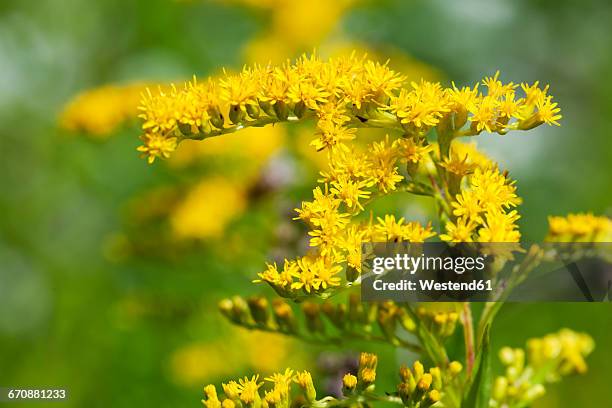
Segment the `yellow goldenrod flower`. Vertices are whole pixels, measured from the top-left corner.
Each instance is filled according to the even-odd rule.
[[[301,387],[308,402],[312,402],[316,400],[316,391],[314,387],[313,382],[311,375],[308,371],[303,371],[301,372],[297,372],[295,376],[294,381]]]
[[[138,151],[143,153],[143,156],[147,157],[147,161],[151,164],[157,158],[168,158],[172,152],[176,149],[177,143],[177,137],[165,137],[158,133],[147,133],[141,137],[145,145],[137,147]]]
[[[343,376],[343,386],[346,390],[351,391],[355,389],[357,384],[357,377],[349,373],[348,373]]]
[[[411,83],[413,90],[409,92],[406,88],[401,89],[399,95],[391,98],[389,109],[400,121],[407,129],[422,133],[432,127],[437,125],[444,114],[450,111],[450,103],[447,98],[443,89],[439,83],[433,83],[423,80],[419,83],[413,82]]]
[[[253,375],[251,378],[245,377],[239,380],[237,388],[239,393],[239,397],[242,402],[246,404],[252,404],[256,401],[260,399],[258,389],[264,384],[258,381],[259,379],[259,375]]]
[[[476,224],[467,217],[460,217],[454,222],[449,221],[445,224],[446,234],[441,234],[440,239],[444,241],[455,242],[472,242],[474,229],[476,228]]]
[[[580,213],[576,214],[570,214],[566,217],[552,216],[548,218],[549,226],[549,230],[547,238],[548,241],[565,242],[571,242],[575,241],[584,242],[605,242],[612,239],[612,222],[609,218],[604,216],[598,217],[590,213]]]
[[[236,131],[245,127],[262,125],[314,116],[318,118],[318,137],[312,142],[317,150],[344,148],[343,142],[354,138],[356,126],[387,126],[391,128],[403,128],[408,134],[421,135],[444,119],[453,116],[454,132],[478,133],[484,130],[503,134],[512,129],[529,129],[542,123],[557,124],[560,118],[559,109],[549,96],[535,84],[521,86],[526,98],[517,98],[514,83],[502,84],[497,75],[482,81],[489,91],[484,96],[476,88],[443,88],[441,84],[423,80],[411,83],[412,89],[404,88],[403,77],[384,65],[353,56],[322,61],[317,55],[303,56],[294,63],[275,67],[271,65],[246,67],[238,74],[232,75],[225,72],[219,79],[205,82],[190,81],[181,88],[172,86],[155,94],[148,91],[144,94],[140,108],[143,122],[145,152],[157,152],[158,138],[197,139]],[[471,129],[461,130],[463,124],[469,120]]]
[[[343,200],[349,209],[357,209],[362,210],[364,209],[362,205],[359,201],[361,199],[367,199],[371,196],[371,191],[363,190],[370,184],[366,181],[354,181],[348,176],[340,176],[339,178],[331,183],[332,188],[331,188],[330,192]]]
[[[463,369],[463,367],[461,363],[457,361],[452,361],[449,365],[449,371],[450,371],[452,375],[456,375],[460,373]]]
[[[208,408],[221,408],[221,404],[217,396],[217,394],[215,386],[211,384],[208,385],[204,387],[204,391],[206,398],[206,400],[202,400],[202,403]]]
[[[472,87],[446,88],[439,83],[422,80],[406,86],[404,76],[383,65],[355,55],[324,60],[313,53],[280,65],[254,65],[203,84],[192,82],[144,97],[142,107],[144,151],[151,160],[168,155],[178,142],[189,139],[198,140],[251,128],[312,119],[317,125],[310,143],[328,163],[310,200],[303,200],[295,218],[306,223],[310,249],[305,256],[285,260],[282,268],[270,263],[256,281],[270,284],[280,296],[301,303],[302,320],[297,318],[288,302],[257,297],[225,299],[218,307],[232,322],[247,328],[279,332],[315,341],[327,341],[339,344],[352,337],[386,342],[423,352],[438,365],[427,369],[418,360],[410,368],[401,367],[397,393],[374,397],[378,361],[375,354],[361,353],[357,375],[347,374],[342,380],[348,403],[368,404],[375,399],[416,407],[457,406],[462,400],[460,393],[473,380],[475,365],[484,336],[473,336],[487,331],[495,309],[485,308],[476,331],[472,327],[471,308],[428,309],[386,302],[363,305],[351,294],[347,304],[332,296],[360,283],[361,262],[372,242],[422,242],[436,235],[432,221],[422,225],[391,214],[362,214],[371,201],[398,192],[426,196],[435,202],[444,232],[439,239],[456,242],[518,242],[521,236],[516,223],[520,217],[516,208],[521,202],[514,181],[492,161],[471,145],[458,144],[455,139],[487,132],[505,134],[512,130],[527,130],[543,124],[556,125],[561,116],[546,87],[501,82],[499,71]],[[586,370],[585,358],[594,346],[589,336],[566,331],[528,342],[528,354],[521,349],[503,348],[499,353],[506,372],[495,380],[491,406],[527,406],[544,392],[544,383],[563,375]],[[329,396],[317,401],[311,373],[288,370],[265,378],[274,385],[260,396],[258,375],[223,386],[228,400],[236,406],[280,408],[301,404],[327,406],[343,405]],[[551,239],[601,236],[603,230],[609,232],[609,221],[585,217],[551,218]],[[456,361],[450,362],[443,342],[455,333],[458,324],[463,324],[467,373],[461,376],[463,365]],[[500,256],[484,266],[494,279],[501,265],[513,257]],[[389,133],[371,131],[374,140],[362,141],[358,128],[381,128]],[[299,385],[303,395],[293,398],[289,378]],[[206,401],[217,408],[220,399],[209,389]],[[399,326],[414,335],[418,345],[400,335]]]
[[[505,374],[496,378],[493,384],[492,397],[492,405],[497,406],[510,406],[518,404],[530,404],[533,400],[542,396],[545,392],[544,384],[558,381],[563,376],[575,373],[584,374],[587,368],[584,358],[593,351],[594,345],[592,338],[586,334],[574,332],[568,329],[562,329],[561,331],[538,338],[527,340],[527,355],[523,349],[507,347],[502,348],[499,353],[499,357],[505,368]]]
[[[418,163],[424,159],[426,155],[434,149],[434,146],[430,145],[423,145],[419,143],[415,142],[415,140],[411,138],[406,139],[398,139],[396,142],[399,148],[399,153],[401,160],[410,163]]]

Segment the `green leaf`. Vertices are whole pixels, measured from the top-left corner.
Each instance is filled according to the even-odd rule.
[[[478,353],[472,376],[473,379],[462,403],[462,407],[469,408],[488,408],[490,399],[492,378],[491,372],[490,341],[490,327],[488,324],[484,330],[482,339],[480,340],[481,347]]]

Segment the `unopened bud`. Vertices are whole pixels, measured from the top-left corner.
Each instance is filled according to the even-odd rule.
[[[418,360],[414,362],[413,367],[414,375],[416,380],[419,381],[424,374],[424,366]]]
[[[289,112],[285,102],[281,101],[277,101],[273,106],[274,112],[278,119],[282,121],[287,120]]]
[[[463,369],[463,367],[461,363],[457,361],[452,361],[449,365],[449,371],[452,377],[453,377],[459,374]]]
[[[432,382],[433,388],[437,389],[441,389],[442,387],[442,380],[441,371],[439,367],[434,367],[430,368],[429,372],[431,375],[433,380]]]
[[[430,407],[435,404],[441,400],[441,395],[439,391],[437,390],[432,390],[427,393],[425,397],[419,406],[419,407],[426,408]]]
[[[425,391],[429,390],[433,380],[432,375],[428,373],[425,373],[418,382],[417,386],[420,390]]]
[[[297,325],[293,310],[286,302],[281,299],[273,299],[272,306],[275,320],[281,330],[291,333],[297,332]]]
[[[357,383],[357,377],[349,373],[348,373],[344,375],[343,380],[343,386],[344,390],[349,392],[349,393],[355,390]]]
[[[249,298],[247,302],[252,316],[256,323],[263,326],[267,325],[269,322],[269,315],[268,302],[266,298],[257,296]]]
[[[303,302],[302,309],[306,318],[306,324],[309,331],[313,332],[324,332],[324,326],[320,316],[319,307],[316,303],[308,302]]]
[[[302,389],[307,401],[311,403],[316,400],[316,391],[314,387],[311,375],[307,370],[302,372],[298,372],[295,377],[295,380]]]
[[[231,105],[229,111],[229,117],[230,121],[234,124],[239,124],[245,120],[246,114],[244,110],[238,105]]]
[[[208,109],[208,114],[210,118],[210,121],[211,125],[218,129],[222,129],[224,126],[224,119],[222,114],[217,106],[213,106]]]
[[[258,119],[261,113],[261,111],[259,105],[258,105],[250,103],[246,105],[246,111],[249,117],[253,119]]]
[[[492,397],[497,401],[501,401],[505,398],[508,386],[508,381],[506,377],[500,376],[495,379],[492,391]]]

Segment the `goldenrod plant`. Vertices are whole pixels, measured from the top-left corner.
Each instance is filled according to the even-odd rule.
[[[245,299],[239,296],[220,301],[220,310],[232,323],[249,329],[281,333],[319,344],[342,345],[358,340],[385,343],[420,354],[422,360],[400,369],[396,390],[376,389],[377,355],[362,352],[358,370],[344,375],[342,396],[324,396],[317,393],[310,373],[287,370],[261,380],[259,374],[224,383],[222,397],[213,385],[206,386],[204,404],[207,408],[309,406],[313,407],[360,406],[390,403],[411,407],[526,407],[545,392],[545,386],[567,375],[586,372],[585,358],[594,348],[593,340],[586,334],[566,330],[527,342],[527,349],[504,348],[498,353],[506,372],[498,374],[491,371],[490,326],[502,302],[488,302],[477,320],[470,303],[428,304],[360,302],[357,291],[362,275],[362,244],[372,242],[422,242],[426,241],[519,243],[521,236],[517,223],[521,199],[509,174],[471,144],[458,141],[487,133],[507,134],[512,131],[527,131],[542,125],[559,125],[560,111],[546,85],[502,83],[497,73],[472,86],[447,86],[423,80],[407,84],[403,76],[385,65],[354,55],[326,60],[313,54],[279,65],[255,65],[217,79],[199,80],[144,93],[140,109],[143,125],[142,146],[137,148],[150,163],[171,156],[178,144],[186,140],[203,140],[251,128],[290,122],[315,121],[316,129],[311,146],[326,156],[329,167],[321,173],[311,201],[303,201],[294,216],[309,227],[309,251],[301,257],[268,264],[254,281],[271,287],[278,297],[272,300],[258,296]],[[607,217],[582,214],[550,218],[549,241],[608,241],[612,224]],[[424,224],[389,214],[374,214],[369,207],[378,199],[400,192],[429,197],[439,219]],[[463,332],[465,356],[450,356],[445,341],[459,329]],[[524,274],[543,257],[536,245],[530,248],[516,273]],[[387,134],[367,144],[359,140],[362,128],[381,128]]]

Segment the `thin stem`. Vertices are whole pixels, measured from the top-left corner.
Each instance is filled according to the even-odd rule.
[[[385,343],[390,343],[386,337],[374,335],[366,333],[356,332],[342,332],[340,336],[330,336],[316,337],[305,335],[304,333],[296,332],[282,331],[275,328],[271,327],[248,323],[238,323],[239,326],[249,330],[257,330],[272,333],[277,333],[295,337],[303,341],[313,344],[319,345],[332,344],[340,347],[346,344],[348,340],[358,340],[371,341]],[[400,347],[419,353],[423,351],[420,346],[402,339],[396,337]]]
[[[470,306],[468,302],[463,303],[462,317],[462,321],[464,328],[464,338],[466,353],[466,367],[468,378],[471,376],[474,364],[475,356],[474,334],[474,330],[472,312]]]

